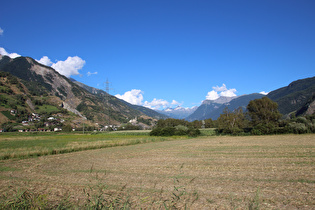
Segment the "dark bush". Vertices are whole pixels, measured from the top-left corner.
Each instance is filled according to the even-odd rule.
[[[166,127],[162,128],[157,128],[153,129],[150,133],[150,136],[171,136],[175,135],[175,133],[176,129],[173,127]]]
[[[270,134],[275,134],[275,128],[276,128],[274,124],[268,123],[264,124],[259,124],[254,127],[252,131],[252,134],[255,135]]]
[[[201,134],[200,130],[198,129],[193,128],[189,128],[187,132],[187,135],[191,137],[196,137]]]
[[[62,131],[67,132],[71,132],[72,130],[72,126],[68,124],[66,126],[65,124],[62,128]]]
[[[162,128],[161,131],[161,136],[171,136],[175,135],[175,130],[177,130],[173,127],[164,127],[166,128]]]
[[[171,127],[157,128],[153,129],[150,133],[151,136],[172,136],[176,135],[179,136],[187,135],[191,137],[195,137],[201,134],[200,130],[199,129],[191,128],[186,128],[186,130],[184,125],[182,128],[175,127]]]

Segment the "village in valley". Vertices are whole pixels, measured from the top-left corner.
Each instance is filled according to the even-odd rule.
[[[46,117],[42,116],[39,114],[35,113],[31,113],[31,115],[29,115],[28,120],[24,120],[20,122],[22,126],[18,126],[21,128],[17,129],[18,132],[32,132],[36,131],[43,132],[50,132],[55,131],[53,132],[61,131],[62,129],[62,123],[66,120],[62,119],[63,115],[61,114],[53,114],[52,116]],[[17,112],[16,110],[10,110],[10,115],[15,116]],[[0,132],[5,132],[5,130],[0,128]],[[43,126],[38,127],[39,124]]]

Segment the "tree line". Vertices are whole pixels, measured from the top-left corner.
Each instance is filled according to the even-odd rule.
[[[188,130],[194,131],[192,137],[200,134],[199,128],[216,128],[216,132],[219,136],[220,134],[241,135],[257,135],[274,134],[295,133],[299,134],[304,133],[315,133],[315,114],[312,115],[295,117],[294,115],[288,119],[283,119],[281,114],[278,110],[278,104],[267,97],[263,97],[263,98],[250,101],[246,108],[246,112],[245,113],[241,107],[232,111],[231,111],[226,107],[223,112],[217,120],[207,119],[208,120],[190,122],[183,120],[173,119],[171,118],[163,120],[164,119],[159,120],[154,128],[149,135],[165,136],[178,135],[189,135]]]

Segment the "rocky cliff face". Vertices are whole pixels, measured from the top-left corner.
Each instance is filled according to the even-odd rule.
[[[62,96],[62,97],[67,105],[68,106],[65,106],[69,111],[74,110],[80,104],[81,100],[77,97],[74,94],[72,90],[73,86],[72,82],[68,79],[52,69],[52,68],[45,66],[41,65],[32,59],[30,58],[26,58],[27,60],[31,65],[30,71],[34,72],[35,74],[40,75],[43,79],[44,83],[49,84],[52,88],[51,87],[51,92],[52,94]],[[74,112],[77,113],[77,111]]]
[[[308,107],[307,111],[304,113],[307,115],[311,115],[315,113],[315,99]]]

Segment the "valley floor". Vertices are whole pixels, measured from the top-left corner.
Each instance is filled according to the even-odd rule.
[[[0,160],[0,185],[1,205],[5,207],[5,202],[11,201],[21,192],[28,192],[32,195],[42,195],[51,205],[56,206],[62,204],[73,206],[93,206],[97,201],[105,203],[112,202],[111,205],[129,205],[132,209],[147,208],[182,208],[187,207],[191,209],[253,209],[257,207],[261,209],[315,209],[315,204],[315,135],[286,135],[231,137],[227,136],[213,137],[202,137],[107,148],[33,158]]]

